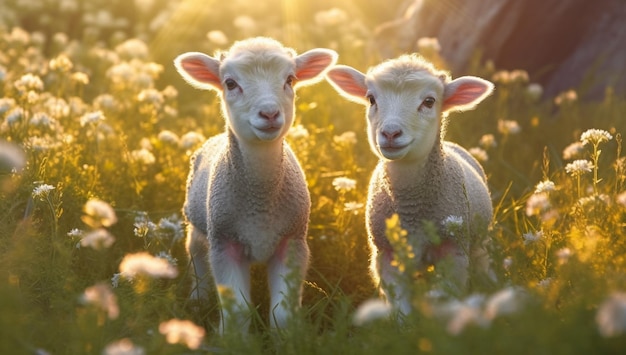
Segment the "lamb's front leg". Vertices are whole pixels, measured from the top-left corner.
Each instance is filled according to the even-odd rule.
[[[222,310],[222,318],[220,326],[220,332],[222,333],[234,330],[246,333],[249,327],[250,317],[248,302],[250,302],[250,263],[245,257],[243,253],[243,246],[236,242],[229,241],[218,243],[215,246],[211,245],[210,263]]]
[[[309,256],[309,249],[304,238],[293,239],[285,237],[279,244],[274,254],[268,264],[268,279],[270,294],[270,323],[271,327],[284,327],[293,309],[300,307],[302,296],[302,284],[308,268]]]
[[[412,310],[412,297],[410,287],[408,283],[408,278],[399,271],[397,267],[393,265],[393,251],[389,249],[384,249],[375,254],[377,271],[380,278],[381,288],[387,300],[401,315],[408,316]]]
[[[208,256],[209,248],[207,236],[194,226],[190,224],[188,228],[188,233],[186,243],[186,247],[190,260],[190,267],[189,269],[192,276],[192,285],[190,298],[197,303],[201,303],[207,300],[211,289],[209,285],[210,276]]]

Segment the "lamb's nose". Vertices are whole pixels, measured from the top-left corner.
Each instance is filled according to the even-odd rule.
[[[402,131],[400,128],[394,127],[395,128],[385,129],[387,130],[382,130],[381,133],[385,139],[386,138],[388,141],[392,141],[402,135]]]
[[[261,111],[259,112],[259,116],[270,121],[273,121],[277,119],[280,114],[280,111],[276,110],[271,110],[273,111]]]

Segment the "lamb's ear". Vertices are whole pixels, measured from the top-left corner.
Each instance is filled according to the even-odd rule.
[[[477,77],[469,76],[464,76],[454,80],[445,85],[444,92],[444,101],[442,107],[442,112],[469,110],[474,108],[475,106],[492,93],[494,86],[491,82]]]
[[[337,91],[343,96],[352,101],[366,105],[369,103],[366,98],[367,88],[365,81],[365,75],[359,71],[351,67],[343,65],[338,65],[327,72],[326,78]]]
[[[295,77],[296,75],[297,81],[296,86],[302,86],[312,84],[318,82],[323,79],[322,75],[328,68],[336,63],[338,55],[335,51],[329,49],[315,48],[299,55],[295,59],[296,67]]]
[[[174,61],[174,65],[182,77],[191,85],[199,89],[223,91],[219,75],[220,61],[203,53],[195,52],[190,52],[179,55]]]

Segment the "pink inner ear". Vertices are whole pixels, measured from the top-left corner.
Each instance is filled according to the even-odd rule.
[[[296,76],[298,80],[306,80],[314,78],[320,74],[325,69],[330,65],[332,61],[332,57],[325,55],[316,55],[309,58],[297,69]]]
[[[216,85],[219,85],[220,81],[219,77],[217,75],[207,68],[207,63],[200,59],[194,58],[188,58],[181,61],[181,65],[186,72],[192,77],[196,80],[203,83],[208,83]]]
[[[484,85],[479,84],[475,83],[463,83],[458,86],[453,94],[446,98],[443,104],[444,110],[451,107],[458,106],[464,106],[472,104],[476,100],[482,97],[485,93],[487,89]]]
[[[357,97],[364,98],[367,92],[367,89],[358,83],[354,76],[342,70],[331,70],[328,74],[328,76],[335,84],[337,86],[347,93]]]

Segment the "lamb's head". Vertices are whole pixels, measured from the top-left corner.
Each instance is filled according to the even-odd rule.
[[[431,63],[416,55],[404,55],[396,59],[390,60],[372,68],[365,74],[347,66],[336,66],[327,73],[327,78],[337,91],[349,99],[367,105],[368,132],[371,149],[380,157],[387,160],[418,161],[425,161],[433,146],[439,139],[442,119],[447,112],[474,108],[481,101],[493,91],[493,84],[480,78],[467,76],[451,80],[446,72],[435,69]]]
[[[314,49],[298,55],[291,49],[270,38],[259,37],[237,42],[226,52],[219,53],[214,57],[202,53],[192,52],[182,54],[175,59],[175,66],[185,80],[197,88],[215,90],[220,94],[223,112],[232,131],[238,138],[250,141],[273,141],[284,137],[293,121],[295,87],[311,84],[321,80],[326,69],[337,61],[337,53],[328,49]]]

